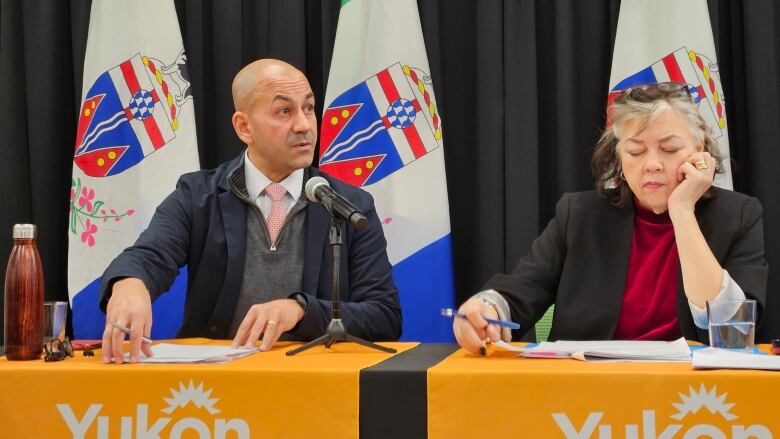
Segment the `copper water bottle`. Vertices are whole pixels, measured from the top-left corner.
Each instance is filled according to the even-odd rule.
[[[44,284],[43,271],[39,253],[36,244],[36,226],[31,224],[16,224],[13,228],[14,245],[8,263],[5,280],[4,299],[4,333],[5,354],[8,360],[34,360],[40,358],[43,350],[43,312]]]

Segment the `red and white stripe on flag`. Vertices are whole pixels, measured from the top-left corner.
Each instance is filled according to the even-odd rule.
[[[377,109],[381,112],[389,106],[402,100],[408,100],[417,112],[421,112],[422,108],[409,83],[406,76],[401,68],[400,64],[396,63],[366,81],[367,86]],[[416,117],[413,123],[401,130],[391,129],[387,130],[393,141],[404,164],[409,163],[429,152],[425,145],[438,146],[433,134],[424,117]],[[386,115],[382,117],[386,128],[391,127]]]

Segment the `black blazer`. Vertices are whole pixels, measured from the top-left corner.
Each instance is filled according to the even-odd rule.
[[[587,340],[612,339],[619,319],[628,267],[634,223],[634,206],[622,209],[616,208],[594,191],[565,194],[556,206],[556,214],[511,274],[497,274],[484,287],[500,292],[509,304],[512,319],[520,323],[525,330],[531,327],[554,302],[556,307],[549,339]],[[758,300],[759,318],[763,315],[768,269],[764,256],[764,245],[761,204],[756,199],[742,194],[712,187],[713,198],[698,200],[695,213],[702,232],[717,260],[749,298]],[[684,289],[680,270],[676,308],[682,334],[687,339],[708,342],[708,334],[694,325]]]
[[[242,282],[246,249],[247,205],[231,191],[227,178],[244,178],[233,174],[243,174],[243,152],[239,157],[212,170],[194,172],[181,177],[174,192],[161,203],[147,228],[132,247],[124,250],[106,269],[100,284],[101,309],[105,310],[113,281],[125,277],[135,277],[143,280],[153,299],[169,289],[181,265],[188,264],[188,286],[182,325],[178,337],[227,338]],[[304,181],[311,176],[323,176],[333,188],[365,213],[370,224],[360,232],[348,224],[342,235],[340,282],[342,320],[350,334],[369,340],[397,340],[401,333],[401,307],[386,252],[386,241],[370,194],[363,190],[343,183],[313,168],[306,168]],[[308,203],[306,207],[306,241],[302,291],[308,298],[308,308],[297,328],[289,334],[293,340],[310,340],[323,334],[330,320],[332,256],[327,238],[330,227],[330,215],[321,203]]]

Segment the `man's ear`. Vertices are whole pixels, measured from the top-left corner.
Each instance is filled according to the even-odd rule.
[[[250,144],[254,141],[250,125],[248,116],[244,113],[240,111],[236,111],[232,117],[232,123],[235,131],[240,140],[245,144]]]

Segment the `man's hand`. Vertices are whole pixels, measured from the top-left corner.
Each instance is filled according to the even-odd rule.
[[[486,340],[496,341],[501,339],[500,328],[494,325],[489,325],[485,318],[498,319],[498,314],[495,307],[485,304],[482,300],[475,298],[471,298],[461,305],[459,312],[467,317],[465,318],[456,317],[453,322],[453,330],[459,345],[468,351],[475,355],[480,355],[480,350],[486,347]]]
[[[112,363],[112,357],[117,364],[122,364],[124,360],[123,353],[123,341],[126,334],[113,326],[114,321],[130,329],[130,363],[136,363],[141,349],[148,358],[152,356],[151,346],[147,343],[142,343],[141,336],[150,337],[152,322],[151,300],[149,292],[142,281],[136,278],[126,278],[113,283],[112,294],[107,305],[106,316],[106,325],[103,335],[102,345],[104,363]]]
[[[264,303],[253,305],[249,310],[238,329],[232,344],[234,348],[241,346],[248,348],[253,346],[263,332],[262,344],[259,349],[267,352],[279,338],[281,334],[293,328],[304,316],[304,309],[294,299],[280,299]]]

